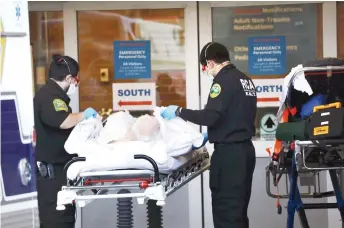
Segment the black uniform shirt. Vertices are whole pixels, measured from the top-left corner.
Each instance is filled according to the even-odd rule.
[[[179,117],[196,124],[208,126],[208,135],[210,143],[221,143],[225,144],[250,140],[255,134],[255,121],[257,109],[257,100],[255,87],[251,79],[232,65],[227,65],[220,70],[214,79],[209,95],[206,107],[202,110],[196,110],[182,109]]]
[[[60,126],[72,111],[69,105],[70,99],[66,93],[57,83],[50,79],[46,85],[37,92],[34,98],[34,117],[36,134],[37,138],[36,145],[36,160],[53,164],[63,164],[69,161],[73,156],[67,153],[64,148],[64,145],[72,129],[60,129]]]

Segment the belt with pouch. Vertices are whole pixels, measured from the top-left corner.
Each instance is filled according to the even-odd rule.
[[[52,164],[39,161],[37,161],[37,171],[39,175],[45,178],[50,179],[55,179],[55,175],[56,169],[58,166],[63,168],[64,165],[60,164]]]

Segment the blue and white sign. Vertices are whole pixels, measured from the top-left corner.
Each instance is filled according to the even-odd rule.
[[[280,97],[282,96],[283,92],[284,78],[279,78],[277,79],[253,79],[253,83],[254,83],[256,89],[257,99],[257,107],[279,107],[280,103]]]
[[[278,75],[286,73],[286,40],[284,36],[268,36],[266,37],[250,37],[248,43],[248,69],[250,75]]]
[[[150,83],[113,83],[113,109],[117,111],[118,110],[141,110],[145,111],[154,109],[156,105],[156,87],[155,83],[148,82]]]
[[[114,41],[114,79],[151,79],[151,54],[150,41],[145,41],[139,40],[141,41]]]

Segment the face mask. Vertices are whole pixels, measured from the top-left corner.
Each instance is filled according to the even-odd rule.
[[[214,78],[214,76],[208,73],[207,74],[208,80],[211,82],[213,82]]]
[[[67,94],[69,96],[70,96],[75,92],[76,88],[76,84],[71,84],[68,89]]]
[[[215,70],[218,65],[216,66],[215,67],[211,69],[206,71],[206,74],[210,82],[212,82],[214,80],[214,76],[216,75],[213,75],[213,71]]]
[[[207,74],[207,75],[212,82],[217,73],[213,73],[215,69],[221,66],[224,66],[230,63],[228,62],[230,61],[226,61],[226,62],[219,64],[215,65],[214,68],[211,69],[206,72]]]

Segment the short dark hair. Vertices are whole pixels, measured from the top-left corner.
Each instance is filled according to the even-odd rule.
[[[207,63],[207,61],[211,60],[218,64],[220,64],[227,61],[230,61],[230,58],[228,50],[225,46],[219,43],[215,42],[208,42],[202,49],[200,55],[200,62],[202,66],[205,66]]]
[[[49,68],[49,78],[52,78],[58,81],[63,81],[67,75],[71,74],[73,76],[71,77],[76,77],[78,75],[79,71],[80,70],[79,65],[76,60],[68,56],[63,56],[59,54],[54,54],[52,57],[52,61]]]

